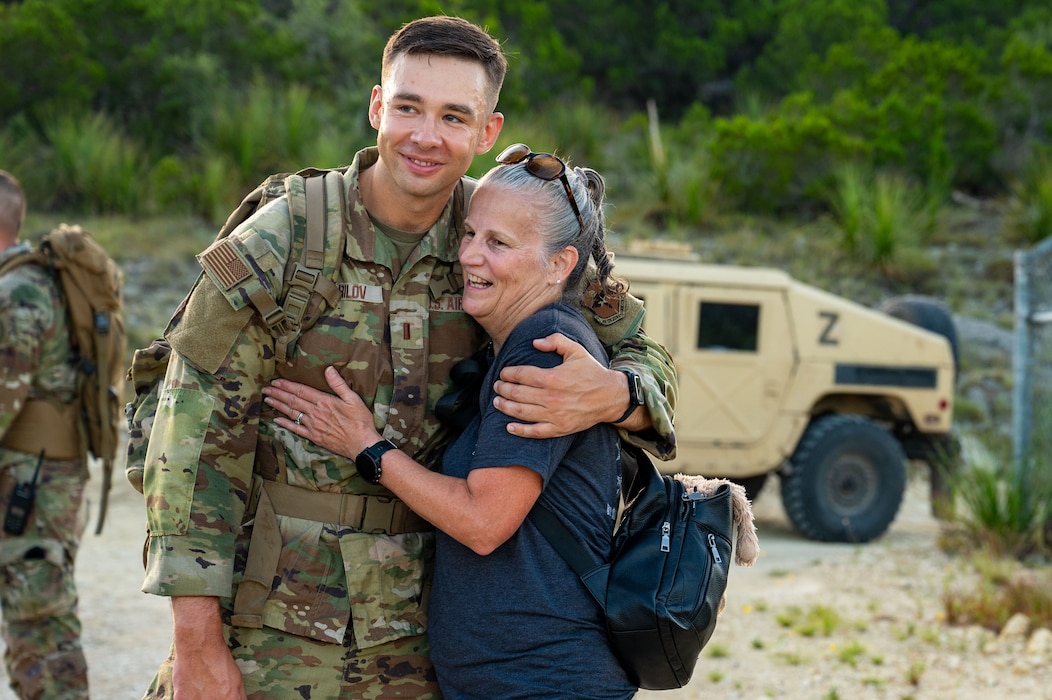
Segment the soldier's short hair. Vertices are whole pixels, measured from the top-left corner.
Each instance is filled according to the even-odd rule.
[[[507,71],[507,61],[499,42],[479,26],[458,17],[442,16],[428,16],[406,24],[391,36],[386,45],[382,60],[382,75],[386,75],[389,67],[400,55],[444,55],[479,62],[488,76],[490,101],[495,105]]]
[[[0,169],[0,233],[7,233],[16,238],[20,230],[26,214],[26,202],[24,190],[18,180],[13,175],[6,171]]]

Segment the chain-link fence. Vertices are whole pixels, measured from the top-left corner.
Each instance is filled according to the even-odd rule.
[[[1052,237],[1030,250],[1015,252],[1015,348],[1013,354],[1013,458],[1018,469],[1025,469],[1029,466],[1043,466],[1052,461]]]

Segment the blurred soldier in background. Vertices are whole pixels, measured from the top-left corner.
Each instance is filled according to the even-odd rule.
[[[85,525],[81,510],[87,473],[82,457],[75,419],[67,420],[76,399],[76,372],[70,362],[71,340],[63,296],[55,279],[42,266],[26,263],[0,275],[0,515],[4,519],[0,534],[0,605],[5,652],[4,659],[11,685],[20,699],[43,698],[49,700],[88,698],[87,664],[81,646],[74,564]],[[0,265],[30,248],[18,240],[26,209],[25,192],[11,174],[0,170]]]

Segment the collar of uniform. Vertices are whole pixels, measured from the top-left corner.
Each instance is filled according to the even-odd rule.
[[[31,247],[29,241],[22,241],[17,244],[6,249],[4,251],[0,251],[0,264],[8,259],[31,251]]]
[[[377,251],[376,238],[377,233],[363,205],[359,184],[360,173],[378,162],[379,155],[377,147],[369,147],[358,152],[355,156],[346,178],[349,232],[347,244],[347,253],[352,259],[384,263]],[[402,266],[406,269],[421,258],[430,255],[447,262],[456,262],[458,256],[459,238],[453,220],[455,198],[463,196],[462,185],[458,184],[437,221],[423,237],[413,253]]]

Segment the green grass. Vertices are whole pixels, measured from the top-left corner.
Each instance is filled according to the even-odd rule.
[[[885,273],[890,273],[898,259],[908,250],[915,247],[931,233],[933,226],[930,201],[922,188],[895,172],[874,172],[868,168],[851,162],[838,167],[834,172],[833,185],[827,196],[827,202],[844,251],[849,256],[858,257]]]
[[[804,637],[829,636],[841,625],[841,619],[839,613],[833,608],[823,605],[815,605],[806,610],[794,605],[775,615],[775,620],[781,627],[789,629]]]
[[[182,265],[193,260],[193,256],[209,244],[216,234],[216,228],[197,217],[186,215],[157,216],[140,219],[117,215],[84,215],[53,213],[43,214],[31,211],[27,217],[23,230],[23,238],[36,239],[62,222],[79,224],[90,233],[117,262],[146,257],[150,258],[155,266]]]
[[[961,508],[956,520],[961,530],[947,540],[967,549],[989,551],[998,556],[1022,559],[1035,556],[1048,556],[1050,545],[1048,538],[1052,512],[1052,475],[1045,461],[1039,458],[1015,468],[1004,454],[980,449],[970,442],[965,444],[963,466],[955,476],[954,487]]]
[[[947,623],[955,625],[979,625],[997,633],[1012,615],[1019,613],[1027,615],[1033,628],[1052,626],[1052,571],[1046,567],[1041,569],[1029,569],[1018,563],[987,554],[974,557],[972,561],[979,580],[972,586],[947,587],[943,595]]]
[[[141,184],[146,180],[148,157],[143,148],[119,132],[110,119],[99,114],[91,115],[60,115],[46,126],[49,143],[51,147],[49,161],[54,173],[52,202],[62,207],[74,208],[94,214],[109,213],[142,214],[149,208],[152,193]]]

